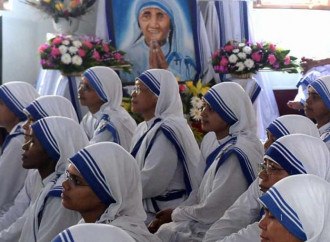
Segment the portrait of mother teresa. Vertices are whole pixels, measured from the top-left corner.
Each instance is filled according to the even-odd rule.
[[[173,73],[179,80],[194,80],[196,73],[196,67],[193,37],[189,13],[189,5],[188,1],[164,0],[140,0],[132,2],[132,10],[131,19],[132,25],[126,35],[127,39],[123,39],[121,43],[117,42],[118,48],[126,51],[126,57],[133,65],[133,70],[131,74],[121,73],[122,81],[132,81],[144,71],[148,69],[158,68],[161,69],[167,69]]]

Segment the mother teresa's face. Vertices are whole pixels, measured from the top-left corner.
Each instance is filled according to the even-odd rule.
[[[168,15],[163,11],[157,8],[147,8],[140,11],[138,21],[143,34],[144,35],[146,44],[149,45],[150,41],[153,40],[157,40],[161,45],[165,43],[170,30],[170,27],[171,21]]]
[[[298,239],[288,231],[266,208],[265,210],[265,215],[261,221],[259,222],[259,226],[262,230],[260,235],[261,241],[262,242],[268,241],[269,242],[301,242],[303,241]]]

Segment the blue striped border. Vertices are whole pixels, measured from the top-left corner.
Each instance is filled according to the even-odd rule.
[[[24,107],[19,101],[12,93],[7,86],[3,85],[1,86],[0,87],[0,97],[3,101],[14,114],[19,117],[20,120],[26,120],[26,116],[23,111]]]
[[[267,128],[268,131],[277,139],[278,139],[283,136],[287,135],[291,134],[290,133],[284,125],[278,120],[274,120]]]
[[[328,110],[330,110],[330,93],[328,89],[326,84],[325,84],[323,80],[319,79],[310,84],[321,97],[326,106],[327,106]]]
[[[144,71],[137,79],[141,80],[156,96],[159,96],[160,92],[160,82],[153,76],[151,72],[147,71]]]
[[[31,115],[34,121],[36,121],[49,116],[46,111],[45,111],[37,100],[34,100],[30,105],[25,108],[27,112]]]
[[[93,70],[89,69],[85,71],[83,75],[87,78],[89,82],[93,87],[99,96],[104,102],[108,102],[108,99],[106,94],[103,90],[103,86],[100,80],[97,75]]]

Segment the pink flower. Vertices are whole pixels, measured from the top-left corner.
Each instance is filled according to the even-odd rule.
[[[93,44],[87,41],[83,41],[83,46],[84,44],[87,48],[91,49],[93,46]]]
[[[279,64],[277,63],[278,62],[274,63],[273,67],[275,68],[273,69],[278,69],[279,68]]]
[[[120,53],[115,53],[114,56],[118,61],[120,61],[122,57]]]
[[[60,50],[58,48],[54,48],[54,46],[51,51],[51,56],[54,57],[55,57],[61,54]]]
[[[258,42],[256,43],[257,47],[261,49],[263,47],[261,43]]]
[[[85,57],[86,53],[83,49],[79,49],[78,51],[78,55],[81,57]]]
[[[45,45],[41,45],[38,49],[38,52],[41,53],[43,53],[49,46],[47,44],[43,44]]]
[[[254,52],[251,56],[254,61],[259,62],[261,61],[261,56],[259,52]]]
[[[268,58],[269,64],[273,65],[276,61],[276,59],[275,55],[271,54],[268,56]]]
[[[285,58],[284,65],[289,65],[291,61],[290,56],[286,56]]]
[[[213,53],[212,58],[213,59],[218,56],[219,52],[217,51]]]
[[[227,66],[228,64],[228,59],[226,57],[222,57],[220,63],[221,66]]]
[[[107,44],[103,44],[104,51],[107,53],[109,52],[109,46]]]
[[[53,39],[53,44],[61,44],[62,43],[62,39],[58,37],[57,37]]]
[[[233,50],[235,48],[231,45],[228,45],[224,47],[225,51],[229,52]]]
[[[269,47],[272,52],[275,52],[276,48],[276,45],[272,44],[270,44],[270,47]]]
[[[101,61],[101,58],[99,53],[95,50],[94,50],[93,54],[93,58],[98,61]]]

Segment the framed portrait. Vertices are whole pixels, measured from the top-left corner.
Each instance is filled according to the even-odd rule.
[[[114,46],[118,49],[126,52],[125,58],[133,64],[133,68],[131,73],[120,72],[121,79],[125,82],[134,82],[135,78],[141,74],[144,70],[155,68],[168,69],[181,81],[191,80],[196,81],[199,77],[201,66],[200,61],[198,29],[198,17],[197,4],[196,0],[106,0],[106,10],[108,30],[108,34]]]

